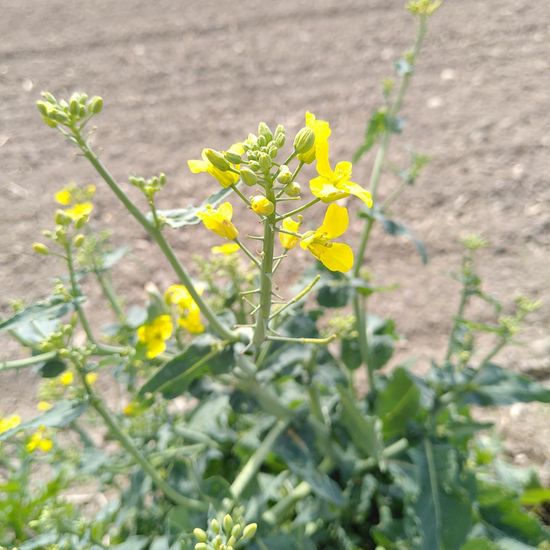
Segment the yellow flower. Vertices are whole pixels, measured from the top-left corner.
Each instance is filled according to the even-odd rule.
[[[331,271],[347,272],[352,268],[354,259],[352,250],[350,246],[346,244],[333,242],[332,239],[339,237],[347,230],[349,224],[348,209],[332,203],[328,208],[322,225],[315,231],[308,231],[301,239],[300,246],[304,249],[308,250]]]
[[[331,134],[331,130],[328,122],[323,120],[318,120],[314,114],[307,111],[305,117],[306,126],[312,129],[315,135],[315,142],[313,147],[307,152],[298,155],[298,159],[308,164],[312,162],[320,157],[325,158],[324,152],[326,149],[326,157],[328,160],[328,140]]]
[[[26,445],[26,450],[29,452],[33,452],[37,449],[43,452],[49,452],[53,446],[53,441],[45,436],[46,427],[41,425],[36,432],[32,434],[29,440]]]
[[[5,418],[0,418],[0,434],[8,431],[18,426],[21,422],[21,417],[18,415],[12,415]]]
[[[348,196],[353,195],[359,198],[370,208],[373,204],[372,197],[369,191],[365,189],[358,184],[350,181],[352,173],[352,164],[349,162],[341,162],[337,163],[334,172],[331,168],[328,158],[328,147],[323,153],[324,157],[317,157],[317,170],[319,176],[310,180],[310,188],[313,195],[326,203],[335,201]]]
[[[216,210],[210,204],[206,206],[206,210],[198,213],[197,215],[203,222],[207,228],[220,236],[229,240],[234,240],[238,235],[238,231],[231,221],[233,212],[232,203],[226,202],[220,205]]]
[[[239,245],[236,243],[227,243],[219,246],[215,246],[211,248],[211,252],[214,254],[229,255],[233,254],[240,249]]]
[[[203,149],[201,154],[202,160],[189,160],[188,163],[189,168],[192,173],[199,173],[206,172],[213,176],[224,188],[236,184],[240,177],[238,174],[229,170],[223,171],[212,164],[208,159],[206,155],[207,149]],[[245,152],[242,143],[235,143],[229,149],[228,151],[241,155]],[[240,165],[235,165],[235,168],[238,169]]]
[[[71,385],[72,384],[74,380],[74,376],[72,372],[70,371],[66,371],[59,376],[59,381],[62,385],[67,386]]]
[[[253,211],[259,215],[268,216],[273,213],[275,208],[273,203],[263,195],[256,195],[250,199],[250,205]]]
[[[54,196],[55,200],[55,201],[64,206],[68,206],[71,203],[72,199],[72,193],[70,188],[66,187],[56,192]]]
[[[150,322],[139,327],[137,331],[137,336],[139,341],[145,344],[146,348],[146,356],[150,359],[155,357],[165,351],[166,347],[165,341],[171,337],[173,329],[172,321],[170,315],[160,315]]]
[[[165,293],[165,300],[168,305],[177,305],[179,312],[178,324],[183,328],[192,334],[201,334],[205,329],[200,317],[200,310],[197,304],[193,299],[187,289],[182,285],[171,285]],[[204,288],[198,287],[199,294],[202,294]]]
[[[90,202],[85,202],[83,203],[78,203],[64,211],[65,214],[74,221],[76,221],[84,217],[89,216],[93,209],[93,204]]]
[[[123,409],[123,414],[126,416],[130,417],[135,416],[138,414],[139,410],[138,406],[133,402],[129,402]]]
[[[85,375],[86,382],[90,385],[94,384],[97,380],[98,378],[98,374],[94,372],[90,372]]]
[[[298,232],[302,222],[302,217],[298,216],[298,221],[293,220],[291,216],[283,219],[282,224],[282,229],[296,233]],[[279,236],[281,244],[285,249],[289,250],[293,248],[297,245],[299,241],[299,237],[291,235],[284,233],[279,233]]]
[[[37,409],[42,412],[48,411],[48,410],[52,408],[53,405],[50,403],[46,401],[39,401],[37,405]]]

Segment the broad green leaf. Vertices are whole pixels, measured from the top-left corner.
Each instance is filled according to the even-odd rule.
[[[164,221],[169,226],[173,228],[180,228],[184,226],[198,224],[200,221],[196,214],[200,211],[204,210],[207,205],[217,206],[233,192],[233,188],[229,187],[227,188],[222,188],[215,193],[211,195],[198,207],[191,206],[179,209],[163,210],[158,210],[157,213],[160,219]],[[152,221],[152,215],[148,214],[149,221]]]
[[[536,506],[541,504],[550,502],[550,488],[545,488],[542,487],[538,488],[534,488],[526,490],[521,496],[520,500],[523,505],[530,506]]]
[[[416,467],[416,475],[419,491],[413,506],[419,520],[419,524],[422,534],[421,550],[459,550],[464,543],[467,535],[472,525],[472,509],[469,497],[462,488],[457,474],[458,470],[456,452],[450,445],[436,444],[425,438],[422,444],[410,452]]]
[[[406,370],[402,368],[397,368],[392,374],[390,381],[384,389],[377,394],[375,405],[375,413],[382,419],[383,425],[383,433],[386,438],[391,438],[400,435],[404,433],[408,421],[414,418],[420,406],[420,391]]]
[[[343,307],[348,303],[350,295],[350,287],[348,281],[328,281],[320,287],[317,293],[317,300],[320,305],[329,308],[339,308]]]
[[[41,415],[21,424],[14,428],[4,433],[0,434],[0,441],[7,439],[22,431],[35,429],[42,425],[46,427],[58,428],[65,427],[78,418],[87,408],[87,404],[83,402],[66,400],[58,402],[50,409]]]
[[[369,120],[365,132],[364,142],[353,155],[352,160],[355,164],[362,156],[368,152],[381,137],[387,131],[395,133],[400,133],[402,130],[403,124],[400,118],[389,116],[386,109],[383,108],[376,111]]]
[[[492,541],[485,537],[478,538],[472,539],[467,542],[459,550],[499,550],[498,546]]]
[[[359,451],[366,457],[373,457],[380,466],[383,466],[383,456],[382,454],[384,449],[382,433],[382,423],[380,419],[375,416],[364,415],[358,408],[354,397],[348,389],[340,386],[338,390],[342,407],[342,418],[344,426]]]
[[[171,399],[186,391],[192,381],[209,372],[223,372],[231,368],[233,354],[231,348],[221,348],[219,342],[210,336],[205,335],[195,340],[186,350],[163,365],[142,387],[139,392],[140,396],[157,391],[161,392],[165,398]]]
[[[32,323],[36,321],[48,321],[61,318],[68,313],[74,310],[75,303],[82,302],[84,298],[80,297],[72,301],[67,302],[65,299],[59,296],[53,296],[48,299],[32,305],[18,312],[11,317],[0,322],[0,331],[7,330],[12,330]]]
[[[507,405],[519,402],[527,402],[538,401],[544,403],[550,403],[550,390],[539,383],[522,374],[498,366],[494,364],[488,364],[475,371],[471,370],[472,378],[459,398],[466,403],[484,406]]]
[[[373,218],[381,222],[384,230],[388,235],[399,237],[404,237],[410,240],[414,245],[424,265],[428,263],[428,255],[424,243],[415,237],[412,231],[403,224],[389,218],[377,208],[370,209],[366,208],[359,213],[360,217],[369,218]]]

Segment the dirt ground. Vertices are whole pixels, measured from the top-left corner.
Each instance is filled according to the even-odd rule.
[[[306,109],[332,122],[332,159],[349,159],[362,138],[366,120],[380,101],[380,81],[392,73],[392,63],[414,41],[413,23],[400,0],[336,0],[227,3],[220,0],[97,1],[89,2],[3,0],[0,22],[0,235],[0,309],[6,314],[11,298],[37,298],[48,291],[54,260],[33,255],[29,247],[51,223],[54,191],[69,181],[100,184],[94,221],[114,230],[116,242],[133,244],[132,258],[116,270],[118,289],[138,302],[148,280],[163,287],[171,282],[170,271],[136,224],[129,220],[83,159],[54,132],[42,124],[33,104],[44,89],[66,96],[76,90],[104,96],[105,104],[94,139],[112,173],[123,182],[130,174],[151,175],[163,170],[171,183],[162,198],[162,207],[176,207],[197,203],[217,188],[213,180],[188,173],[186,159],[197,158],[203,145],[222,149],[253,131],[260,119],[272,125],[283,122],[291,133],[302,125]],[[398,358],[417,356],[419,368],[442,355],[458,297],[458,285],[448,277],[460,261],[459,236],[479,231],[493,246],[479,255],[487,289],[510,306],[518,293],[545,301],[524,334],[525,345],[503,355],[502,363],[545,379],[550,374],[550,186],[549,3],[524,0],[448,0],[434,19],[404,111],[406,129],[396,140],[392,160],[403,163],[408,149],[429,155],[432,160],[419,182],[393,210],[426,242],[431,262],[423,267],[411,244],[377,234],[368,253],[368,264],[381,284],[400,283],[397,292],[375,298],[374,310],[395,317],[403,337]],[[491,412],[515,461],[544,467],[550,455],[550,411],[531,405]],[[35,375],[27,370],[0,376],[0,411],[27,410],[34,399]],[[199,228],[171,235],[182,257],[202,251],[217,240]],[[354,167],[354,180],[366,184],[372,164],[372,156]],[[17,350],[2,338],[0,357],[13,357]],[[289,280],[296,277],[303,264],[296,262],[282,275]],[[388,174],[382,184],[383,195],[398,182]],[[91,311],[96,322],[105,322],[101,308]]]

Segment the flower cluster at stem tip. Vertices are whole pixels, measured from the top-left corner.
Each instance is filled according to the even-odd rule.
[[[223,188],[231,187],[253,212],[278,233],[281,246],[288,251],[300,244],[303,249],[308,251],[330,271],[348,272],[353,266],[353,253],[349,245],[333,241],[347,230],[349,223],[347,208],[332,203],[338,200],[353,196],[359,199],[369,208],[374,206],[370,192],[352,180],[352,164],[346,161],[338,162],[333,169],[329,157],[329,141],[331,130],[329,123],[316,117],[313,113],[307,112],[305,116],[305,125],[295,136],[292,153],[282,164],[277,161],[278,155],[286,140],[286,130],[279,124],[273,133],[266,123],[260,123],[257,135],[251,134],[241,143],[234,144],[226,151],[218,151],[208,148],[202,151],[202,160],[191,160],[187,162],[192,173],[206,172],[216,179]],[[238,240],[239,232],[233,220],[233,206],[229,201],[219,205],[209,204],[197,215],[206,228],[223,238],[234,242],[231,252],[236,251],[241,245]],[[317,175],[309,180],[309,188],[313,198],[307,203],[296,209],[296,217],[292,217],[293,211],[284,213],[277,210],[283,202],[301,200],[303,187],[296,180],[304,165],[315,163]],[[320,202],[329,204],[323,223],[318,229],[299,233],[304,217],[299,214]],[[258,191],[248,198],[237,188],[241,183]],[[291,161],[297,161],[298,165],[293,171],[290,167]]]

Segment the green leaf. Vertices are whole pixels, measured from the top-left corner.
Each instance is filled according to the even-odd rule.
[[[356,162],[373,147],[375,143],[379,140],[386,131],[397,133],[401,132],[403,124],[399,118],[389,116],[386,109],[383,108],[376,111],[369,120],[365,132],[364,142],[353,155],[352,162]]]
[[[206,335],[197,339],[184,351],[164,364],[142,387],[139,392],[140,396],[157,391],[161,392],[165,398],[170,399],[182,394],[188,388],[192,381],[202,376],[208,372],[223,372],[230,369],[233,361],[232,347],[221,349],[219,341],[210,336]]]
[[[66,363],[59,358],[55,358],[45,362],[39,369],[40,375],[44,378],[54,378],[66,370]]]
[[[317,294],[317,301],[321,306],[329,308],[339,308],[343,307],[348,303],[350,295],[350,288],[347,281],[330,281],[320,287]]]
[[[58,402],[50,409],[43,414],[23,423],[8,431],[0,434],[0,441],[6,440],[21,431],[35,429],[42,425],[47,427],[58,428],[65,427],[78,418],[87,408],[87,404],[83,402],[66,400]]]
[[[423,264],[428,264],[428,255],[424,243],[415,237],[412,231],[403,224],[389,218],[382,212],[378,209],[374,208],[370,209],[366,208],[359,213],[360,217],[369,218],[373,218],[381,222],[384,230],[388,235],[399,237],[404,237],[410,240],[414,245],[421,258]]]
[[[180,228],[189,225],[199,224],[200,220],[197,216],[198,211],[204,210],[207,205],[217,206],[233,192],[233,190],[230,186],[226,188],[222,188],[215,193],[211,195],[198,207],[191,206],[179,209],[163,210],[158,210],[157,213],[159,217],[169,226],[173,228]],[[149,221],[153,221],[152,214],[147,215]]]
[[[550,403],[550,390],[526,376],[490,363],[475,371],[470,371],[474,374],[465,391],[459,396],[464,403],[484,406],[507,405],[519,402],[527,402],[538,401],[544,403]]]
[[[491,541],[485,537],[481,537],[479,538],[471,539],[465,544],[459,550],[499,550],[498,546]]]
[[[63,298],[59,296],[53,296],[48,299],[32,305],[18,312],[11,317],[0,322],[0,331],[11,330],[27,325],[31,324],[36,321],[47,321],[60,318],[68,313],[73,311],[76,303],[84,301],[83,296],[68,302]]]
[[[382,419],[383,427],[383,433],[386,438],[390,438],[395,437],[404,433],[408,420],[413,419],[418,411],[420,404],[420,390],[404,368],[398,368],[392,373],[392,377],[387,385],[376,397],[375,410],[376,415]]]
[[[526,490],[521,496],[520,500],[523,505],[530,506],[536,506],[541,504],[550,502],[550,488],[545,488],[542,487],[538,488],[534,488]]]
[[[382,433],[382,423],[380,419],[374,416],[364,415],[357,406],[354,398],[349,389],[340,386],[338,390],[342,407],[342,418],[344,426],[359,451],[366,457],[373,457],[382,468],[384,463],[382,454],[384,449]]]
[[[440,444],[434,444],[428,439],[424,439],[423,444],[410,452],[416,467],[416,475],[419,491],[414,503],[414,509],[419,520],[419,524],[422,534],[421,550],[460,550],[472,525],[472,510],[469,497],[462,488],[457,474],[458,468],[456,452],[451,446]]]

